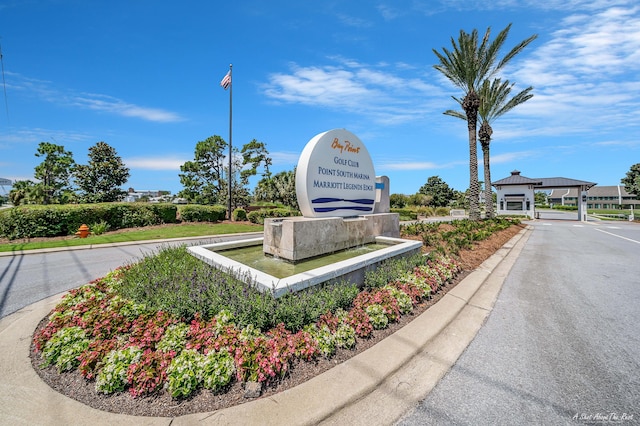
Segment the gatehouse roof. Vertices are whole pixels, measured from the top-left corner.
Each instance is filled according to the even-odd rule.
[[[509,177],[496,181],[492,182],[492,186],[517,185],[530,184],[534,186],[535,189],[558,188],[583,188],[586,190],[596,185],[597,183],[585,181],[561,177],[539,178],[529,178],[521,175],[519,170],[514,170]]]
[[[495,186],[500,185],[521,185],[525,184],[525,185],[529,184],[536,185],[542,182],[538,179],[534,179],[530,178],[520,175],[520,171],[514,170],[509,177],[491,183]]]

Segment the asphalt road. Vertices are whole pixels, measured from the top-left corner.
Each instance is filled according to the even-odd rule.
[[[24,307],[50,296],[78,287],[104,275],[120,266],[133,262],[147,254],[152,253],[167,244],[192,244],[224,241],[230,238],[243,238],[256,235],[219,236],[199,239],[175,240],[168,242],[156,242],[148,244],[120,244],[112,246],[95,246],[90,249],[59,251],[39,252],[9,256],[0,256],[0,319]]]
[[[640,315],[640,224],[614,222],[581,223],[576,221],[545,220],[532,222],[534,229],[527,243],[507,278],[493,310],[484,326],[454,366],[419,406],[403,418],[397,425],[496,425],[529,424],[559,425],[572,424],[640,424],[640,334],[637,329]]]

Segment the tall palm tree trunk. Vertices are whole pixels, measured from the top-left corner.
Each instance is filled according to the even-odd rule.
[[[475,221],[480,220],[479,195],[478,167],[477,152],[477,141],[476,137],[478,110],[480,105],[480,98],[473,88],[465,97],[462,103],[462,108],[464,109],[467,119],[469,143],[469,153],[470,157],[469,166],[470,175],[469,190],[469,219]]]
[[[493,196],[491,186],[490,163],[489,148],[489,144],[483,144],[481,143],[483,155],[484,167],[485,195],[484,193],[485,201],[485,218],[494,218],[493,200]]]
[[[483,155],[485,191],[485,214],[486,218],[493,218],[494,214],[492,189],[490,167],[490,143],[492,132],[492,128],[487,122],[483,122],[479,131],[479,137]]]

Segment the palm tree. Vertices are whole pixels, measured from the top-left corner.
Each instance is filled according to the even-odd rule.
[[[507,80],[495,79],[492,82],[485,80],[479,90],[479,96],[481,100],[478,110],[478,114],[481,120],[481,125],[477,135],[480,142],[483,154],[485,193],[485,207],[486,217],[493,217],[493,199],[491,191],[490,156],[490,143],[493,130],[491,124],[495,120],[518,105],[525,102],[533,96],[531,86],[523,90],[508,100],[507,100],[515,83],[511,83]],[[448,110],[444,114],[463,119],[467,116],[459,111]],[[455,100],[462,105],[462,101],[454,97]]]
[[[11,202],[15,207],[21,204],[29,204],[37,201],[36,199],[39,194],[37,193],[36,189],[36,185],[33,181],[29,180],[22,181],[15,181],[11,190],[9,193],[9,198]]]
[[[481,100],[478,94],[482,82],[493,77],[500,70],[516,55],[538,36],[534,35],[519,43],[498,62],[498,55],[508,35],[511,25],[510,23],[493,41],[489,42],[490,28],[488,28],[480,43],[477,30],[473,30],[470,34],[461,29],[457,43],[451,37],[452,51],[442,47],[442,54],[435,49],[432,50],[441,62],[433,67],[438,70],[456,86],[462,89],[464,94],[461,104],[464,111],[468,129],[469,148],[470,160],[469,164],[470,176],[469,195],[470,212],[469,216],[471,220],[480,220],[479,197],[479,191],[476,135],[478,111],[481,104]]]

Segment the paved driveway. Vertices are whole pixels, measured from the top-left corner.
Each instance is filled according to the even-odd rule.
[[[569,424],[602,424],[617,419],[618,424],[640,424],[640,333],[637,328],[640,314],[640,226],[636,224],[606,222],[588,223],[557,221],[534,221],[532,234],[507,278],[491,315],[476,337],[451,370],[421,404],[397,424],[404,425],[487,425],[528,424],[560,425]]]

